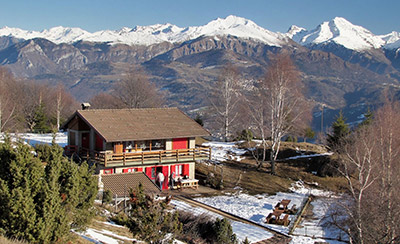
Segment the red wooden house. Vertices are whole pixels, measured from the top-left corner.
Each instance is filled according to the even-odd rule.
[[[144,172],[150,179],[155,180],[157,174],[160,170],[165,176],[163,189],[167,189],[169,176],[174,172],[178,175],[186,176],[194,180],[195,166],[195,160],[209,159],[211,154],[210,148],[200,147],[195,147],[195,137],[210,135],[207,131],[177,108],[159,108],[155,109],[98,109],[78,110],[60,127],[68,132],[68,144],[65,149],[67,154],[77,153],[83,158],[95,162],[98,174],[120,174],[139,171]]]

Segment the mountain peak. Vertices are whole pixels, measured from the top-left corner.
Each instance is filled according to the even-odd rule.
[[[316,27],[316,28],[310,31],[301,32],[297,33],[293,36],[293,39],[303,45],[316,45],[330,43],[332,42],[343,46],[349,49],[360,51],[368,49],[379,48],[384,44],[383,40],[369,31],[363,27],[355,25],[346,19],[342,17],[336,17],[328,22],[324,22]]]
[[[289,38],[293,39],[293,35],[294,36],[302,32],[305,32],[306,30],[307,29],[294,25],[292,25],[288,30],[286,33],[286,34]]]

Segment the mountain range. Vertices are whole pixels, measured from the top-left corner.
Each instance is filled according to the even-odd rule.
[[[188,111],[194,108],[204,106],[207,100],[207,92],[221,74],[222,67],[228,62],[238,66],[247,84],[261,78],[266,70],[270,54],[283,50],[289,53],[302,73],[302,78],[307,88],[307,97],[317,105],[324,106],[328,125],[333,116],[339,110],[343,110],[351,123],[357,121],[368,106],[374,107],[379,104],[382,90],[388,88],[398,94],[400,78],[400,33],[394,31],[385,35],[375,35],[365,28],[353,24],[341,17],[320,24],[315,29],[309,30],[293,25],[286,33],[272,32],[261,27],[250,20],[234,16],[214,20],[205,25],[184,28],[169,24],[160,24],[148,26],[125,27],[117,31],[107,30],[92,33],[78,28],[56,27],[38,32],[6,27],[0,28],[0,64],[9,68],[15,75],[53,84],[62,82],[80,101],[86,101],[99,92],[109,91],[112,87],[133,64],[144,68],[158,87],[167,92],[169,104],[180,107]],[[314,115],[316,122],[321,113],[316,109]]]

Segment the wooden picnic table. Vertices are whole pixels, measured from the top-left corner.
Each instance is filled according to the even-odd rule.
[[[274,224],[288,226],[290,222],[289,217],[288,219],[288,214],[284,214],[283,216],[283,210],[274,210],[273,212],[269,214],[266,218],[266,223],[270,224]]]
[[[279,201],[275,207],[276,210],[280,210],[287,211],[289,203],[292,201],[290,200],[289,200],[283,199],[285,200],[281,200],[280,203]]]
[[[179,179],[174,187],[174,189],[193,188],[197,190],[199,185],[198,184],[199,180],[195,179],[180,179],[180,181]]]

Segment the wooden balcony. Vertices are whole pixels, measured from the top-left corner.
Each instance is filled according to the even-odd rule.
[[[87,150],[81,150],[79,154],[84,158],[88,159],[89,158],[98,162],[99,163],[104,165],[104,167],[127,166],[136,166],[152,164],[162,164],[166,163],[187,162],[192,162],[198,160],[207,160],[211,158],[211,148],[205,147],[197,147],[197,148],[170,150],[142,151],[143,152],[133,152],[115,153],[108,151],[99,151],[90,152]]]

